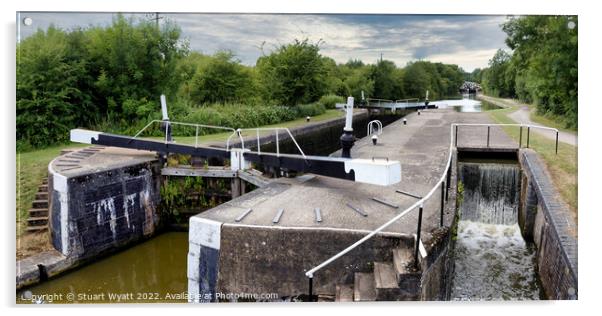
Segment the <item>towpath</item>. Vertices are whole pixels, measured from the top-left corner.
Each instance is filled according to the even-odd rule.
[[[483,95],[479,95],[480,98],[486,101],[502,107],[517,107],[517,110],[507,115],[509,118],[521,124],[526,124],[540,126],[546,126],[532,121],[530,117],[531,115],[531,110],[528,105],[524,104],[512,99],[507,99],[495,98]],[[574,133],[561,130],[559,132],[559,141],[575,146],[577,146],[578,140],[577,133]],[[556,136],[555,133],[546,130],[534,129],[534,132],[550,139],[554,140]]]

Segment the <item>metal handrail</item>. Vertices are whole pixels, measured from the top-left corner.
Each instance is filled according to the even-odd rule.
[[[370,102],[373,101],[377,101],[379,106],[382,103],[394,103],[394,101],[392,100],[384,99],[370,98],[366,98],[366,101],[369,106],[370,104]]]
[[[218,126],[209,125],[192,123],[179,122],[175,122],[166,120],[152,120],[133,136],[132,139],[135,139],[154,123],[162,123],[166,124],[166,131],[170,125],[177,125],[194,127],[196,128],[195,139],[195,147],[198,147],[198,136],[199,128],[206,128],[215,129],[228,130],[234,133],[228,138],[227,145],[227,150],[229,150],[229,139],[237,132],[234,128]],[[166,138],[165,142],[167,142],[167,138]],[[167,137],[167,132],[165,136]],[[242,142],[242,137],[241,140]]]
[[[415,100],[419,102],[421,100],[418,98],[409,98],[407,99],[403,99],[395,100],[395,103],[405,102],[406,104],[410,102],[408,101]]]
[[[368,234],[356,242],[306,272],[305,274],[310,280],[310,295],[311,297],[312,280],[315,273],[354,249],[379,233],[417,207],[420,207],[421,214],[424,203],[435,193],[440,184],[442,189],[447,177],[449,177],[451,164],[452,154],[455,143],[457,148],[457,132],[454,136],[453,130],[459,126],[516,126],[531,128],[538,128],[557,131],[557,140],[558,138],[558,130],[556,129],[542,126],[523,124],[474,124],[452,123],[450,126],[450,138],[449,153],[447,159],[445,170],[439,179],[430,191],[419,200],[391,219]],[[420,243],[419,234],[416,239],[416,246]],[[449,189],[449,178],[447,182]],[[419,224],[418,231],[421,229]],[[419,221],[421,220],[421,216],[419,216]],[[556,152],[557,150],[557,142],[556,143]]]
[[[489,141],[490,127],[495,126],[513,126],[520,127],[519,140],[519,148],[522,148],[522,140],[523,128],[527,127],[527,143],[526,147],[529,148],[530,134],[530,129],[533,128],[547,130],[552,131],[556,133],[555,142],[555,154],[558,154],[559,136],[559,130],[555,128],[548,127],[539,125],[523,124],[511,123],[501,124],[473,123],[454,123],[456,128],[455,135],[456,133],[455,144],[457,148],[457,142],[458,126],[486,126],[488,130],[487,131],[487,147],[489,147]]]
[[[257,146],[258,154],[261,154],[259,135],[259,131],[276,131],[275,135],[276,139],[276,152],[277,156],[280,156],[279,143],[279,131],[282,130],[286,131],[294,143],[300,153],[304,159],[308,159],[305,154],[288,128],[284,127],[274,127],[270,128],[251,128],[237,129],[236,132],[240,135],[242,131],[256,131]],[[242,144],[243,151],[244,149],[244,141]]]
[[[373,120],[369,122],[367,126],[367,134],[368,136],[372,135],[373,132],[372,125],[375,124],[377,125],[377,135],[381,135],[383,127],[382,122],[381,122],[378,120]]]

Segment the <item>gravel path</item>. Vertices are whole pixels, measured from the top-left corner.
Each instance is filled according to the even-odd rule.
[[[514,106],[519,106],[518,110],[508,115],[510,118],[518,123],[534,125],[539,126],[544,126],[541,124],[533,122],[530,118],[530,110],[528,106],[511,99],[504,99],[494,98],[486,96],[480,95],[479,97],[486,101],[503,107]],[[574,133],[563,131],[559,131],[559,141],[575,146],[577,146],[578,142],[578,137],[576,133]],[[556,136],[554,132],[546,130],[534,129],[533,132],[541,135],[547,138],[554,140]]]

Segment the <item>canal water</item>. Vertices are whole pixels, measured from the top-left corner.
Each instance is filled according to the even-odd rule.
[[[533,300],[542,299],[543,295],[536,272],[536,262],[534,245],[524,242],[518,224],[518,209],[520,186],[520,169],[516,163],[489,163],[459,162],[461,201],[455,251],[455,270],[451,295],[453,300]]]
[[[458,112],[481,112],[493,110],[501,108],[488,102],[481,100],[477,100],[475,94],[466,94],[461,97],[463,98],[453,99],[448,99],[430,102],[433,104],[436,104],[440,108],[452,108]]]
[[[64,303],[146,303],[187,302],[187,267],[188,233],[182,232],[167,232],[140,244],[56,278],[32,287],[17,292],[17,303]]]

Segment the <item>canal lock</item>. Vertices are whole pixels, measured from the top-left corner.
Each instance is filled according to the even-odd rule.
[[[455,238],[454,263],[451,292],[451,300],[535,300],[545,299],[537,272],[536,250],[534,243],[525,241],[518,221],[521,192],[521,168],[516,159],[496,160],[465,158],[459,158],[458,165],[458,218]]]

